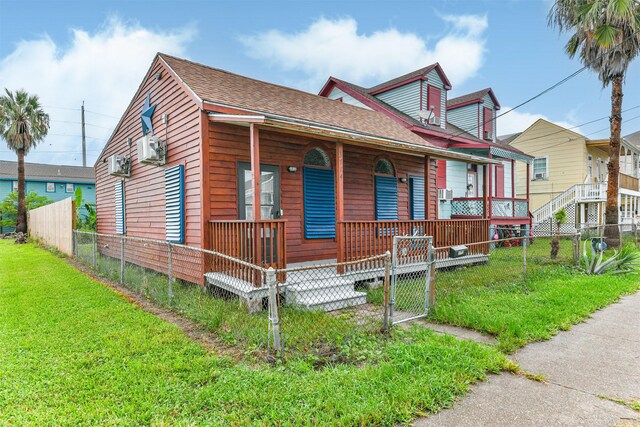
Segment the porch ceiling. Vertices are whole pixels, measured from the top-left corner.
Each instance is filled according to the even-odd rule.
[[[231,114],[209,113],[210,121],[246,126],[252,123],[261,125],[266,128],[274,128],[291,133],[310,135],[324,139],[353,145],[372,146],[388,151],[404,153],[419,156],[430,156],[435,159],[463,161],[480,164],[497,164],[501,162],[484,157],[442,149],[437,147],[422,145],[370,135],[320,124],[287,117],[259,114],[253,114],[256,112],[249,112],[252,114]]]

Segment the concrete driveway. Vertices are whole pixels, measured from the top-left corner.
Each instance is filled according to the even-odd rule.
[[[546,383],[537,382],[524,377],[508,374],[490,376],[486,382],[473,387],[470,393],[452,408],[416,421],[416,426],[634,426],[640,425],[640,413],[622,404],[612,402],[599,396],[619,399],[640,401],[640,292],[595,313],[587,322],[575,326],[569,331],[561,333],[549,341],[531,344],[520,350],[513,358],[523,369],[533,374],[544,374]]]

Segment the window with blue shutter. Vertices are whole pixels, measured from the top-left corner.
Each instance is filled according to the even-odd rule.
[[[334,172],[330,169],[309,167],[305,166],[303,170],[304,222],[304,235],[306,239],[335,238],[335,189]]]
[[[425,220],[425,194],[424,177],[410,177],[410,212],[412,220]]]
[[[166,210],[166,240],[171,242],[180,243],[184,243],[184,165],[179,165],[165,169],[165,188]]]
[[[398,220],[398,201],[397,180],[395,177],[379,176],[375,176],[375,196],[376,220]]]
[[[125,198],[124,181],[120,180],[115,183],[115,210],[116,230],[116,234],[125,234],[126,230],[125,219]]]

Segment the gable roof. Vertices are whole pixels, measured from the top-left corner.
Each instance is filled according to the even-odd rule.
[[[374,94],[379,93],[385,90],[389,90],[392,88],[405,83],[422,78],[430,72],[435,69],[440,76],[446,89],[451,89],[451,84],[438,63],[435,63],[392,79],[367,89],[367,93]]]
[[[624,135],[624,139],[628,141],[630,144],[638,148],[640,148],[640,130],[625,136]]]
[[[497,138],[497,142],[504,145],[508,145],[516,138],[522,134],[522,132],[517,132],[519,133],[515,133],[499,136]]]
[[[470,103],[481,102],[484,96],[488,94],[490,95],[496,107],[496,110],[500,109],[500,105],[491,88],[486,88],[481,90],[464,95],[451,99],[447,100],[447,109],[451,109],[459,107],[466,105]]]
[[[248,111],[284,116],[331,126],[341,129],[358,132],[363,134],[426,146],[430,146],[429,143],[382,113],[339,102],[295,89],[242,76],[226,71],[163,54],[157,54],[168,66],[193,92],[202,101],[222,106],[229,106]]]
[[[28,180],[51,181],[66,181],[76,183],[95,183],[95,173],[93,167],[87,167],[64,165],[56,165],[36,163],[29,163],[25,162],[25,178]],[[0,161],[0,179],[6,179],[17,180],[17,171],[18,169],[17,162],[9,161]]]
[[[464,138],[473,142],[485,144],[491,147],[502,148],[527,157],[531,157],[520,150],[507,144],[483,140],[452,124],[448,121],[444,129],[438,126],[433,126],[423,123],[409,115],[393,107],[387,103],[370,94],[370,90],[357,85],[331,76],[320,93],[327,93],[332,83],[341,89],[351,90],[351,93],[367,106],[384,110],[398,118],[410,126],[434,131],[440,133],[444,139],[457,137]]]

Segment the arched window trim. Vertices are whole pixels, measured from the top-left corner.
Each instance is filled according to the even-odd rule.
[[[315,167],[319,168],[332,169],[332,163],[331,158],[324,147],[318,146],[313,146],[309,148],[304,152],[302,163],[304,167],[305,166]],[[326,163],[325,165],[318,165],[305,162],[308,154],[309,155],[312,151],[316,151],[320,152]]]
[[[389,159],[385,157],[380,157],[375,159],[374,166],[374,175],[381,176],[391,176],[395,177],[396,175],[396,169],[392,161]],[[392,172],[391,174],[378,172],[377,171],[379,162],[387,162],[391,168]]]

